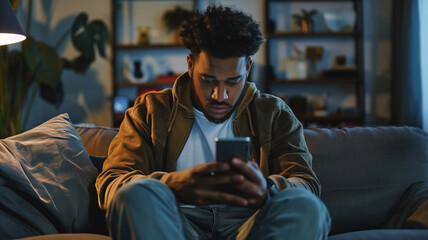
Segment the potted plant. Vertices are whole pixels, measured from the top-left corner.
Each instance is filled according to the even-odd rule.
[[[88,17],[86,13],[80,13],[75,19],[73,23],[64,33],[55,46],[51,46],[30,36],[29,31],[31,26],[32,14],[32,5],[33,1],[29,0],[29,9],[26,28],[26,33],[27,39],[21,43],[21,50],[17,50],[9,51],[7,46],[0,47],[0,127],[0,138],[4,138],[21,132],[24,130],[32,104],[38,90],[41,98],[54,105],[58,108],[63,100],[63,92],[61,74],[64,69],[69,69],[84,74],[95,59],[95,48],[97,48],[99,53],[102,57],[106,58],[105,49],[108,38],[108,31],[105,23],[99,20],[93,20],[88,23]],[[57,50],[67,37],[70,36],[74,47],[80,54],[73,59],[67,59],[58,55]],[[10,0],[15,12],[20,0]],[[24,102],[26,102],[26,109],[24,110]],[[31,96],[27,95],[31,92]]]
[[[298,25],[303,33],[313,32],[314,26],[314,22],[312,18],[318,11],[315,9],[310,10],[308,11],[304,9],[301,9],[301,14],[292,14],[292,17],[297,25]]]
[[[174,7],[176,8],[167,11],[163,14],[162,19],[168,30],[169,31],[175,31],[176,37],[176,42],[180,42],[180,38],[179,35],[181,24],[185,21],[186,21],[190,20],[192,16],[192,12],[179,6]]]

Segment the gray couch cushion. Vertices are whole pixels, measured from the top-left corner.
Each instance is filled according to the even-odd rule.
[[[321,182],[323,189],[321,197],[328,207],[332,217],[332,234],[365,229],[372,229],[385,224],[392,215],[402,195],[411,184],[420,181],[428,181],[428,140],[427,133],[420,129],[409,127],[355,127],[357,128],[305,130],[305,136],[309,149],[313,156],[313,167]]]
[[[103,235],[93,234],[88,234],[82,233],[76,234],[54,234],[37,236],[17,239],[18,240],[111,240],[111,237]]]
[[[90,190],[97,175],[96,168],[92,165],[89,157],[76,131],[73,127],[67,114],[61,114],[32,129],[20,134],[4,139],[0,139],[0,239],[9,239],[44,234],[49,234],[61,232],[80,232],[85,231],[89,228],[94,216],[91,210],[93,206],[90,201]]]
[[[428,230],[365,230],[367,231],[362,231],[346,233],[332,236],[329,237],[328,240],[424,240],[428,239]]]

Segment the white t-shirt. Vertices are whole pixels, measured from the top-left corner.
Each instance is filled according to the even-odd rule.
[[[217,124],[210,121],[205,117],[203,113],[195,108],[192,109],[195,116],[195,120],[192,127],[190,134],[180,155],[177,161],[175,170],[180,171],[194,166],[215,161],[215,137],[224,138],[231,138],[236,137],[233,128],[233,113],[225,122]]]

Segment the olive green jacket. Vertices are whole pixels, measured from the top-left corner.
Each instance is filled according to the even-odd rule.
[[[178,78],[172,89],[167,89],[157,92],[150,92],[137,98],[134,105],[126,113],[117,135],[112,141],[109,148],[108,157],[104,164],[102,173],[97,177],[96,184],[101,209],[106,209],[116,191],[124,184],[135,179],[151,177],[159,179],[167,172],[174,171],[177,160],[191,131],[194,120],[191,98],[191,80],[186,72]],[[242,98],[237,107],[233,122],[234,131],[236,136],[249,136],[251,140],[251,147],[250,154],[251,160],[258,163],[263,174],[272,178],[280,190],[289,187],[304,187],[319,196],[321,186],[311,167],[312,163],[312,157],[308,150],[304,139],[302,126],[290,109],[282,100],[272,95],[259,93],[254,83],[248,82],[245,87]]]

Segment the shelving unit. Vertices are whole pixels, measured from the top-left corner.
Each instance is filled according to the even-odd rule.
[[[340,95],[345,95],[350,96],[355,99],[352,107],[347,109],[336,107],[338,109],[330,109],[326,115],[320,116],[314,115],[309,99],[304,112],[296,112],[296,116],[301,120],[305,127],[317,126],[326,127],[345,126],[364,125],[365,119],[364,86],[362,28],[362,0],[357,0],[266,0],[265,4],[265,17],[266,28],[271,31],[267,33],[266,52],[266,63],[269,69],[266,74],[266,90],[271,93],[282,96],[288,104],[292,97],[309,98],[311,97],[316,98],[318,93],[324,89],[330,90],[339,89],[327,96],[332,99]],[[343,42],[353,42],[345,47],[338,43],[334,50],[340,53],[343,50],[349,51],[347,46],[351,45],[353,47],[352,56],[348,56],[349,59],[353,59],[352,63],[355,67],[357,75],[353,76],[339,77],[330,78],[319,75],[311,78],[309,77],[301,79],[288,79],[281,70],[281,62],[278,57],[281,52],[281,44],[286,45],[283,49],[291,49],[290,44],[296,43],[307,46],[322,46],[329,41],[333,41],[337,43]],[[334,8],[341,4],[346,7],[350,6],[355,13],[356,18],[355,27],[352,31],[340,32],[332,32],[320,27],[312,32],[305,33],[290,29],[292,24],[291,15],[294,14],[296,9],[306,9],[313,6],[324,6]],[[272,27],[272,22],[276,24],[281,20],[288,21],[290,26],[286,26],[279,30],[277,26]],[[324,58],[324,70],[330,70],[332,67],[332,61],[326,61]],[[282,15],[277,15],[278,9],[290,11]],[[284,59],[291,56],[291,50],[285,54]],[[332,58],[333,52],[328,52],[329,57]],[[319,17],[317,24],[322,24]],[[284,68],[287,72],[287,63],[285,59],[286,64]],[[301,93],[296,93],[296,91],[301,91]],[[300,3],[301,8],[297,7]]]
[[[131,28],[128,26],[120,26],[119,22],[122,21],[120,13],[123,9],[123,5],[127,6],[127,24],[136,25],[133,27],[142,26],[148,23],[159,22],[159,16],[164,12],[153,12],[159,10],[154,8],[149,4],[161,4],[166,9],[176,7],[174,6],[184,4],[191,5],[191,11],[195,6],[195,0],[158,1],[154,0],[111,0],[113,47],[112,57],[113,95],[113,123],[114,127],[118,127],[123,119],[124,112],[116,112],[115,105],[120,103],[116,99],[121,99],[123,104],[125,98],[128,98],[129,105],[131,105],[140,92],[145,89],[150,90],[162,89],[168,87],[172,87],[173,82],[157,82],[156,79],[158,75],[166,75],[166,72],[159,74],[153,73],[149,80],[144,82],[133,82],[127,81],[124,77],[124,67],[125,63],[124,56],[143,56],[148,53],[155,55],[182,55],[184,64],[187,50],[183,45],[173,42],[158,42],[164,40],[160,36],[157,42],[141,45],[136,44],[134,39],[128,39],[128,41],[123,41],[124,28]],[[154,19],[136,20],[131,17],[143,17],[146,15],[152,16],[157,14],[158,19]],[[181,69],[173,74],[179,75],[187,69]],[[153,29],[157,31],[165,31],[165,29]],[[138,11],[138,14],[133,15],[133,11]],[[129,36],[137,34],[129,34],[129,31],[137,29],[132,29],[128,31]],[[125,4],[132,4],[132,8],[131,6]]]

